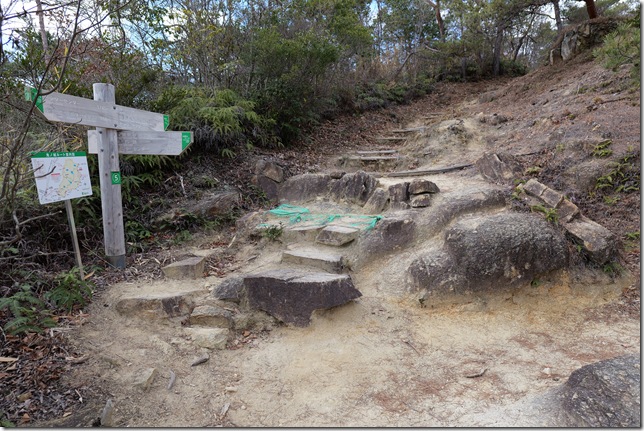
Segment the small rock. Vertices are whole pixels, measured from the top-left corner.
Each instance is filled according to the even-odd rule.
[[[195,205],[187,208],[186,212],[196,214],[205,217],[214,217],[229,214],[235,208],[239,206],[242,200],[242,196],[240,191],[236,189],[230,189],[228,190],[221,190],[216,192],[204,194]]]
[[[271,179],[263,175],[255,175],[251,177],[251,184],[259,188],[264,194],[267,199],[275,203],[278,199],[279,195],[279,187],[278,183]]]
[[[194,302],[191,296],[203,292],[200,290],[195,290],[189,292],[161,294],[152,294],[140,297],[128,297],[120,299],[116,304],[115,308],[121,314],[125,316],[134,316],[153,319],[161,319],[171,317],[178,317],[190,314],[194,308]]]
[[[333,179],[339,179],[343,177],[346,173],[345,171],[341,171],[335,170],[337,171],[331,171],[329,174],[329,176]]]
[[[238,391],[237,387],[229,386],[231,387],[226,387],[225,390],[226,392],[230,392],[233,393]]]
[[[276,163],[264,160],[261,160],[256,163],[255,170],[255,175],[262,175],[278,183],[282,182],[284,179],[284,172],[282,168],[278,165]]]
[[[143,391],[147,391],[153,383],[155,378],[159,371],[155,368],[146,368],[148,369],[141,370],[138,375],[134,378],[133,386],[137,387],[143,390]]]
[[[332,179],[329,175],[308,173],[291,177],[281,184],[279,191],[279,201],[286,202],[292,203],[297,202],[305,202],[327,194],[329,190]]]
[[[429,194],[418,194],[420,195],[413,196],[410,203],[412,208],[422,208],[427,207],[431,205],[431,195]]]
[[[440,191],[437,185],[431,181],[423,179],[415,179],[410,183],[408,188],[409,194],[413,195],[417,195],[427,193],[439,193]]]
[[[205,257],[194,257],[175,262],[162,268],[164,273],[167,278],[178,279],[193,279],[202,278],[204,274],[205,264]]]
[[[581,215],[569,222],[561,224],[568,232],[582,247],[584,251],[591,260],[600,265],[604,265],[612,259],[616,252],[615,248],[616,242],[616,238],[614,234],[599,224]]]
[[[318,250],[311,250],[297,249],[284,251],[282,255],[282,262],[287,263],[292,263],[300,265],[310,266],[334,273],[342,273],[343,267],[342,254],[324,253]]]
[[[217,286],[213,291],[213,296],[219,300],[228,301],[236,303],[239,303],[242,295],[243,285],[243,279],[239,277],[232,277],[227,279],[226,279]]]
[[[209,305],[196,306],[191,314],[189,320],[191,325],[204,326],[209,327],[224,328],[229,329],[232,325],[232,313],[220,307]]]
[[[102,411],[100,418],[100,427],[111,427],[114,425],[113,416],[113,404],[111,399],[108,399]]]
[[[191,363],[191,366],[196,366],[202,364],[206,362],[210,359],[210,356],[207,354],[205,354],[195,360]]]
[[[580,214],[579,208],[574,204],[565,198],[559,205],[556,209],[557,210],[558,220],[563,223],[567,223],[571,221]]]
[[[409,197],[409,182],[404,182],[402,183],[394,184],[389,187],[389,197],[392,204],[395,203],[406,202]]]
[[[550,208],[555,208],[562,202],[564,198],[563,194],[560,193],[548,187],[547,186],[540,197]]]
[[[509,154],[485,153],[476,162],[476,167],[483,178],[494,183],[505,184],[514,178],[518,177],[521,172],[521,166],[515,157]]]
[[[185,328],[186,332],[188,333],[195,344],[201,347],[213,350],[222,350],[226,348],[229,334],[229,330],[224,328]]]
[[[389,196],[388,192],[383,189],[379,188],[373,191],[373,193],[366,203],[364,207],[364,211],[368,214],[378,214],[382,212],[386,207],[389,200]]]

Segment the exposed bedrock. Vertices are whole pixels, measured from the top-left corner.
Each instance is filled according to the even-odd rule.
[[[434,294],[447,293],[485,292],[508,287],[516,287],[551,271],[566,267],[569,259],[567,246],[564,236],[551,225],[536,215],[515,213],[500,213],[498,214],[463,218],[444,231],[444,247],[419,256],[408,268],[409,290],[414,291],[423,291],[422,300]]]

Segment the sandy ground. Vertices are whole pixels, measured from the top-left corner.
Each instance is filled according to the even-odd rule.
[[[449,298],[440,305],[421,307],[415,296],[405,293],[400,269],[413,257],[410,251],[387,259],[401,261],[399,266],[379,260],[350,274],[363,296],[351,303],[331,310],[316,312],[309,328],[296,328],[267,324],[264,328],[238,333],[227,349],[210,351],[197,347],[189,338],[179,320],[151,320],[121,316],[113,307],[122,295],[137,292],[192,291],[197,301],[208,301],[211,289],[223,280],[213,276],[195,281],[178,282],[171,280],[127,282],[112,286],[91,304],[86,322],[69,333],[71,341],[90,358],[65,378],[78,388],[97,387],[103,394],[63,424],[89,426],[99,415],[107,398],[112,399],[114,426],[125,427],[285,426],[294,427],[317,426],[325,427],[544,426],[552,424],[537,400],[541,395],[565,382],[572,370],[597,361],[640,351],[640,320],[614,310],[622,291],[634,281],[631,276],[613,279],[604,274],[580,269],[560,272],[522,289],[475,297]],[[444,139],[449,124],[442,122],[444,131],[412,138],[405,150],[420,159],[418,166],[447,165],[475,161],[488,144],[504,137],[497,127],[483,133],[474,118],[476,103],[469,101],[458,109],[470,110],[463,123],[467,127],[453,140]],[[274,266],[286,244],[272,244],[261,250],[241,246],[237,258],[238,268],[231,276]],[[481,180],[456,171],[436,179],[442,190],[453,191]],[[159,371],[148,391],[133,386],[137,378],[149,367]],[[194,367],[190,364],[207,353],[210,360]],[[177,376],[173,386],[168,389],[171,372]],[[412,128],[424,123],[419,120],[408,125]]]
[[[493,424],[498,426],[545,425],[544,418],[523,409],[500,410],[562,384],[574,369],[596,361],[639,351],[639,321],[617,315],[607,320],[601,310],[604,305],[616,301],[627,280],[615,283],[604,277],[584,276],[575,283],[570,275],[564,274],[535,287],[421,309],[412,297],[393,297],[382,293],[391,289],[382,282],[356,277],[356,284],[364,296],[351,304],[315,314],[311,325],[306,328],[275,327],[268,331],[249,333],[239,348],[209,352],[190,344],[177,322],[155,322],[123,317],[107,306],[123,290],[136,289],[136,285],[115,286],[103,302],[97,302],[91,318],[76,335],[76,341],[90,351],[89,366],[75,376],[76,381],[101,385],[114,404],[115,425],[134,427],[163,426],[308,426],[474,426]],[[154,367],[160,372],[147,392],[132,386],[143,369]],[[159,292],[171,282],[165,281],[138,287]],[[189,364],[206,352],[210,361],[194,367]],[[172,390],[167,389],[171,369],[178,376]],[[213,279],[196,282],[206,288]]]

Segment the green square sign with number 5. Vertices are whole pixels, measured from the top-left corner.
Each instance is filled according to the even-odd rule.
[[[114,185],[121,184],[122,179],[121,174],[121,173],[117,171],[115,172],[111,172],[111,183]]]

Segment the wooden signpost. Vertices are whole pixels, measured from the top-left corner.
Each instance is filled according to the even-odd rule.
[[[192,132],[166,132],[169,122],[169,116],[121,106],[115,104],[115,89],[112,84],[93,83],[94,100],[57,93],[38,97],[36,90],[28,89],[24,92],[28,100],[36,101],[36,107],[50,121],[69,123],[97,127],[88,132],[88,153],[98,154],[99,177],[101,194],[105,251],[107,262],[118,268],[125,268],[125,241],[121,189],[121,175],[119,165],[119,154],[160,155],[180,155],[193,141]]]

